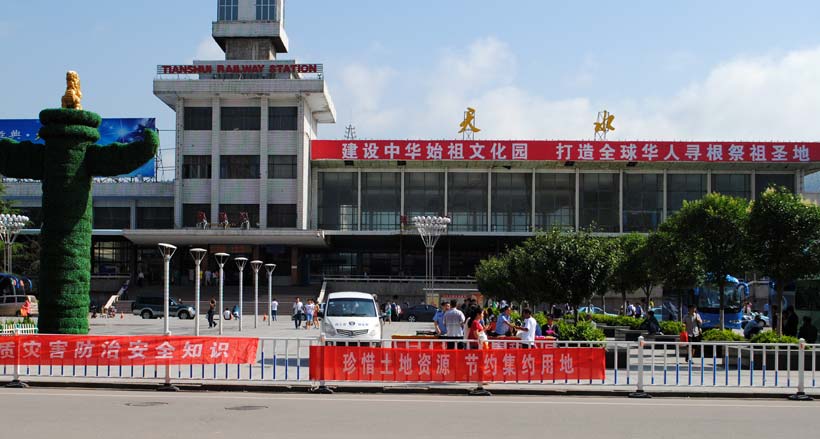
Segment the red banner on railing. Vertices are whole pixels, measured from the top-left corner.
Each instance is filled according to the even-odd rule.
[[[586,380],[599,380],[605,378],[605,353],[603,348],[556,348],[534,349],[471,350],[374,348],[358,347],[312,346],[310,350],[310,379],[334,381],[431,382],[500,382]]]
[[[66,335],[21,335],[0,338],[0,364],[7,365],[151,365],[230,364],[247,364],[255,362],[258,344],[258,338],[204,337],[178,336],[88,336]]]

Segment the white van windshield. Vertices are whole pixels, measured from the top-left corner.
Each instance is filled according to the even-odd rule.
[[[329,300],[326,306],[326,311],[325,315],[328,317],[377,317],[376,309],[373,300],[354,298],[337,298]]]

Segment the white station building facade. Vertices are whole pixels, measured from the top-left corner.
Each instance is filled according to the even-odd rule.
[[[436,277],[471,277],[477,262],[542,230],[557,228],[568,231],[594,227],[603,234],[651,231],[684,203],[714,191],[753,200],[771,184],[801,193],[805,176],[820,169],[819,143],[538,140],[319,140],[321,125],[337,122],[322,65],[280,58],[289,51],[284,0],[217,0],[217,19],[212,25],[213,38],[225,52],[225,60],[198,60],[189,65],[159,65],[152,93],[176,112],[175,177],[173,181],[96,182],[94,188],[93,290],[108,290],[141,270],[158,283],[162,273],[156,242],[177,244],[183,256],[191,246],[277,263],[275,278],[278,285],[310,285],[327,276],[410,277],[424,275],[425,252],[410,219],[418,215],[448,215],[453,222],[436,247]],[[36,223],[41,216],[40,182],[6,181],[8,197]],[[185,283],[193,261],[187,257],[174,258],[175,281]],[[237,282],[231,269],[226,282]]]

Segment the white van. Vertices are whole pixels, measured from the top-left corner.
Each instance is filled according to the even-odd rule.
[[[322,333],[326,338],[334,341],[377,342],[382,339],[382,323],[376,301],[371,294],[359,292],[335,292],[329,294],[325,300],[324,313],[321,326]]]

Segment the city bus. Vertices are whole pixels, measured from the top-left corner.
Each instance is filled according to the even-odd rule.
[[[792,284],[788,284],[784,290],[783,301],[783,307],[794,305],[796,313],[799,319],[799,325],[802,325],[802,320],[804,316],[808,316],[812,319],[812,323],[816,326],[820,323],[820,278],[812,279],[800,280]],[[770,297],[771,303],[776,303],[776,289],[774,283],[770,281]]]
[[[703,322],[703,329],[720,328],[720,295],[718,286],[713,282],[708,282],[696,288],[687,291],[679,290],[670,290],[664,289],[662,311],[664,320],[680,320],[688,311],[691,306],[696,305]],[[724,328],[729,329],[740,329],[743,321],[743,304],[749,297],[749,285],[732,276],[726,276],[727,283],[724,290],[725,295],[724,314]]]

